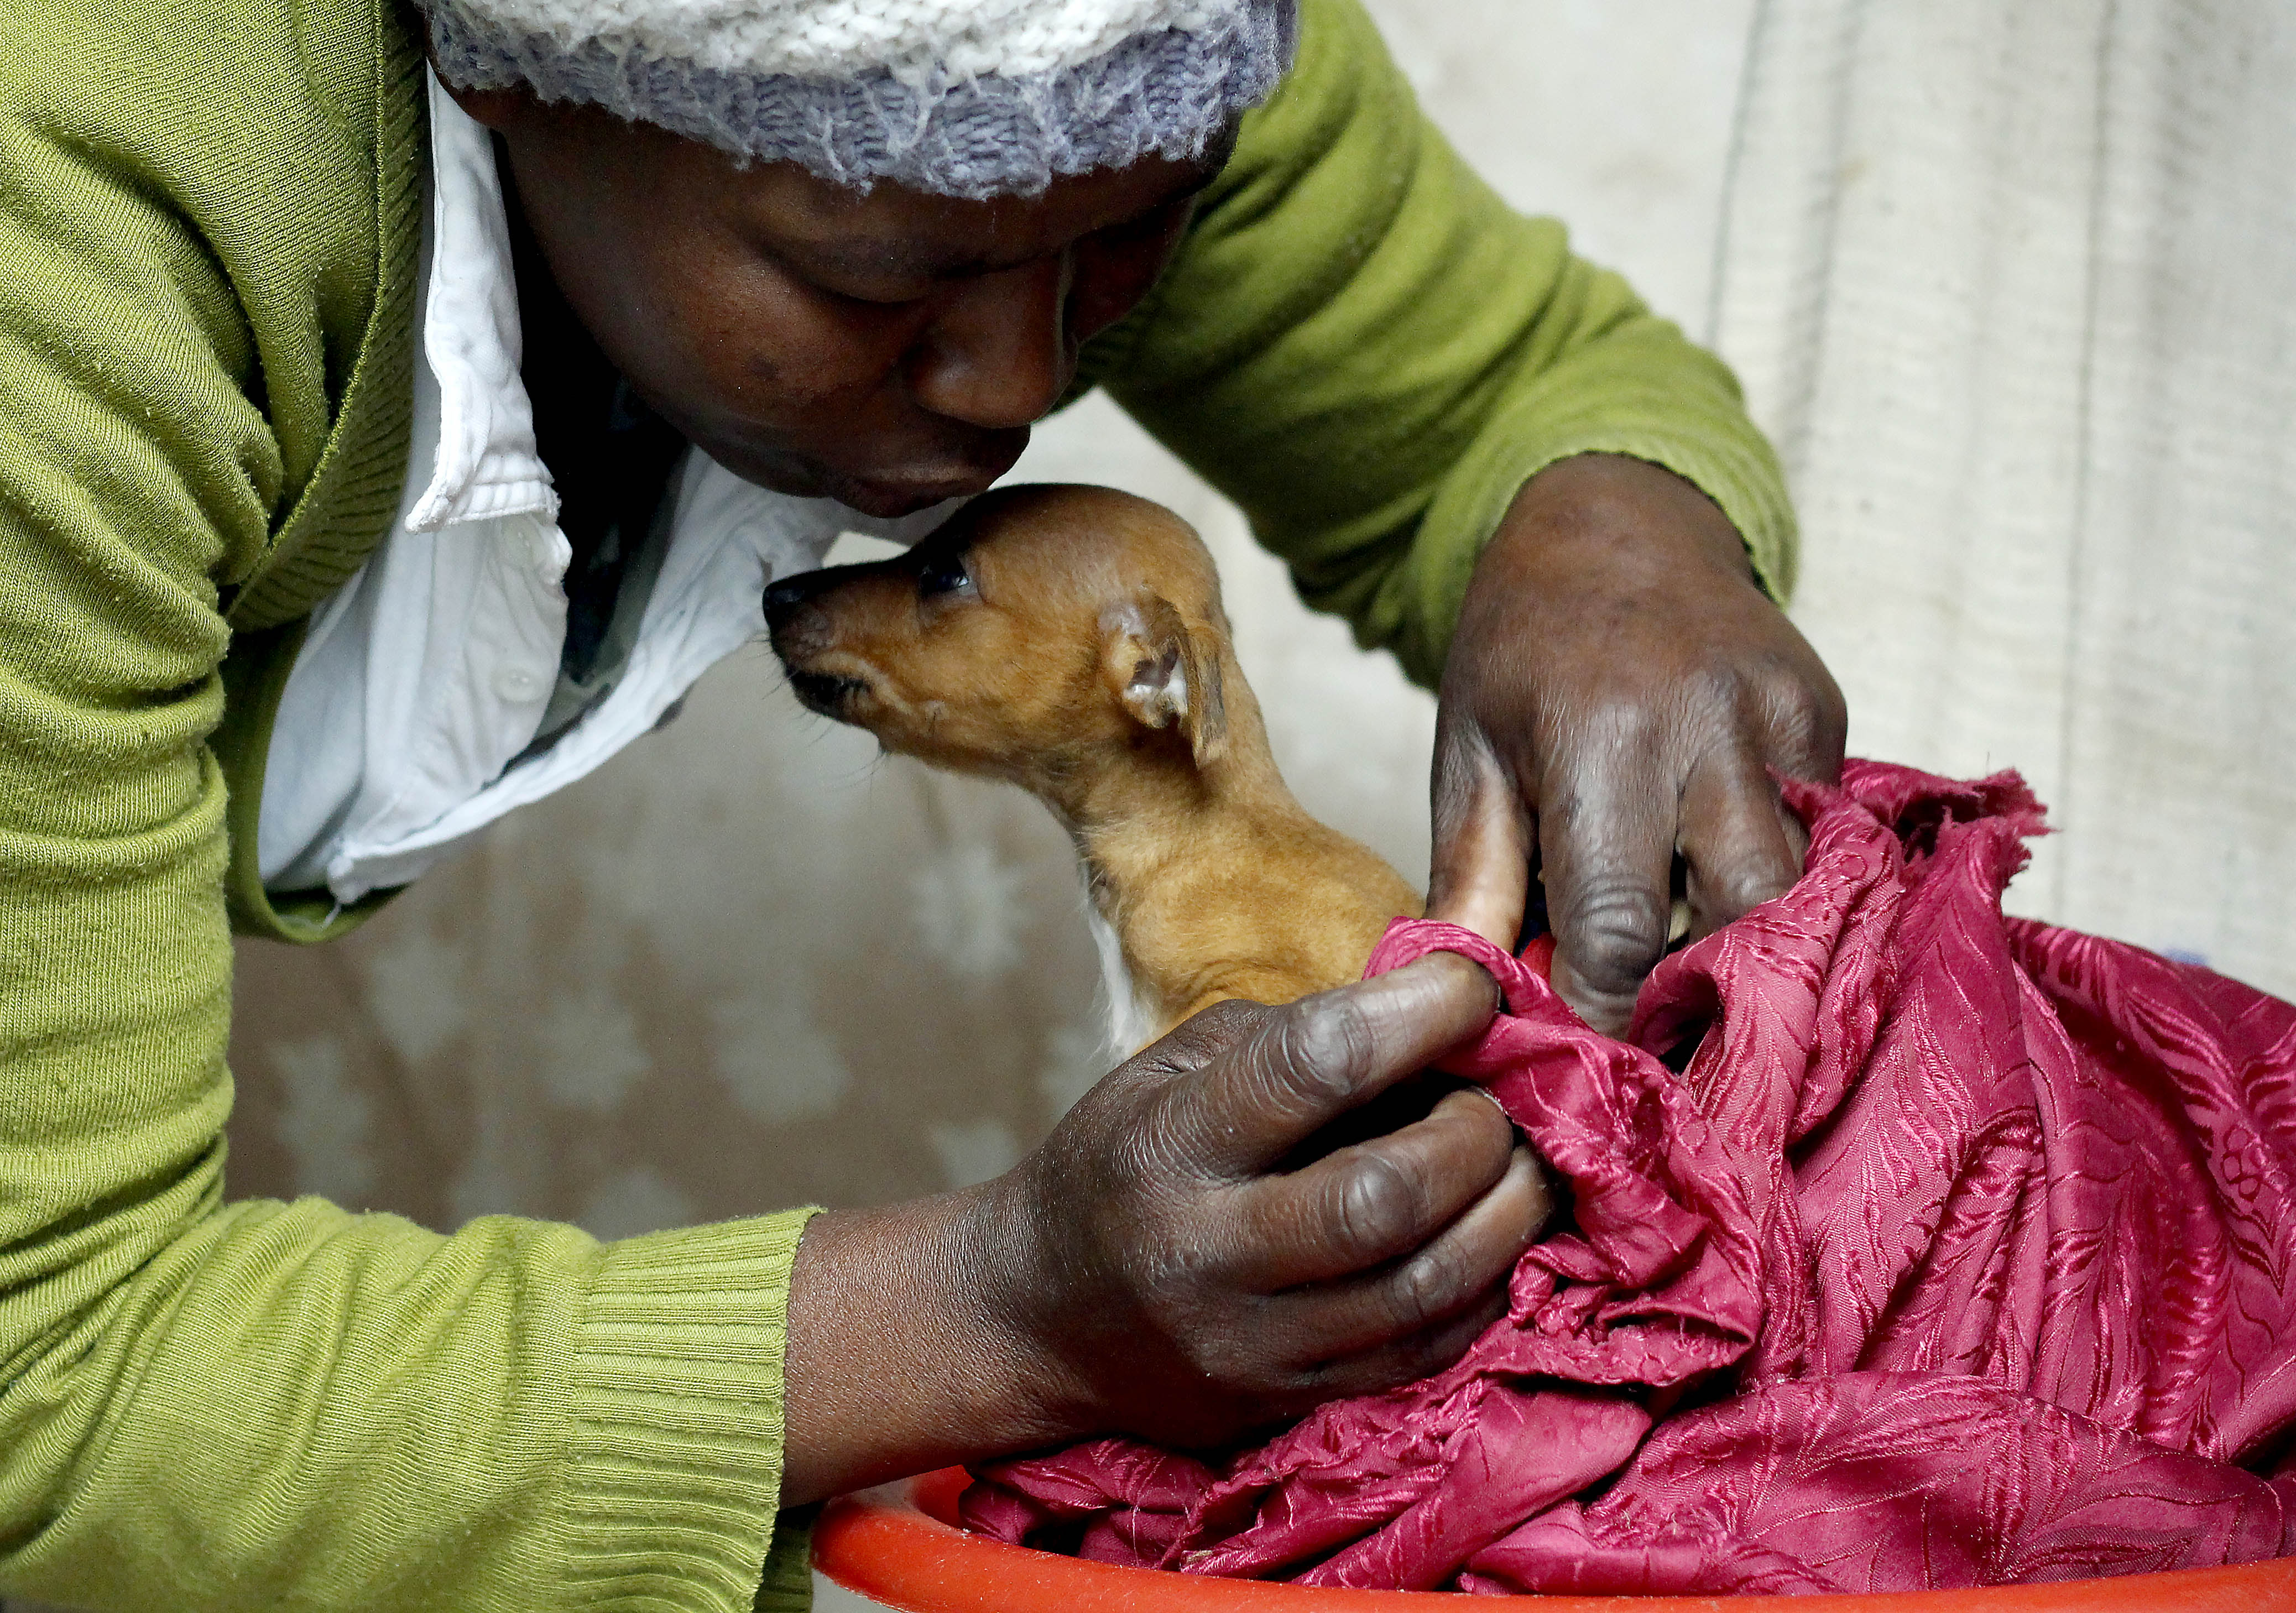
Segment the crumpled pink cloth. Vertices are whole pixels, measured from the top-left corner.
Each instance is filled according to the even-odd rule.
[[[1331,1585],[1488,1592],[1676,1593],[1878,1591],[2056,1580],[2296,1554],[2296,1478],[2278,1472],[2277,1445],[2295,1412],[2296,1008],[2195,966],[2002,914],[1998,898],[2042,813],[2013,774],[1967,784],[1854,761],[1839,790],[1788,787],[1812,834],[1806,875],[1788,894],[1667,961],[1647,984],[1627,1043],[1589,1031],[1533,970],[1461,929],[1399,921],[1368,965],[1374,975],[1439,948],[1468,954],[1499,977],[1509,1007],[1451,1069],[1486,1084],[1569,1187],[1570,1214],[1513,1273],[1512,1308],[1452,1370],[1386,1394],[1329,1404],[1267,1444],[1211,1462],[1117,1437],[980,1469],[962,1508],[974,1529],[1110,1561]],[[1696,1044],[1680,1077],[1658,1056]]]

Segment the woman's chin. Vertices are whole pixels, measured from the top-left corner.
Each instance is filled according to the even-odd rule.
[[[861,480],[838,480],[829,487],[829,495],[853,510],[876,519],[890,520],[909,515],[951,499],[972,495],[986,490],[996,479],[995,476],[978,476],[955,479],[939,479],[928,482]]]
[[[985,453],[901,469],[863,471],[792,457],[785,453],[745,454],[730,445],[703,449],[741,477],[772,490],[799,497],[828,497],[869,517],[890,520],[947,501],[984,492],[1010,470],[1028,444],[1029,432],[997,433],[1001,440]]]

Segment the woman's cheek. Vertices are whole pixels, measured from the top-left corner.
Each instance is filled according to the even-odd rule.
[[[748,408],[794,424],[825,409],[849,407],[874,393],[894,377],[903,355],[924,328],[925,314],[917,306],[865,304],[820,292],[777,271],[763,275],[712,311],[713,356],[728,386],[743,397]]]
[[[1193,209],[1184,209],[1155,233],[1114,241],[1081,240],[1075,249],[1075,279],[1070,298],[1068,327],[1070,339],[1079,344],[1119,321],[1137,306],[1166,268],[1185,234]]]

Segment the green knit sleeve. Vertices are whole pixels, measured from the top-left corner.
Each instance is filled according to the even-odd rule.
[[[357,303],[359,226],[372,285],[373,222],[322,160],[332,122],[315,115],[298,164],[265,147],[303,118],[286,87],[246,84],[264,59],[299,72],[377,60],[373,7],[247,4],[235,29],[169,4],[12,8],[0,24],[0,1593],[116,1609],[748,1609],[775,1531],[785,1295],[802,1213],[602,1244],[569,1227],[488,1218],[449,1236],[324,1204],[223,1201],[231,951],[225,924],[226,789],[209,741],[224,708],[222,590],[255,572],[318,447],[283,431],[283,412],[344,383],[319,317],[257,296],[270,265],[241,225],[305,184],[346,203],[344,298]],[[154,36],[185,53],[171,82],[199,104],[175,108],[134,76]]]
[[[1736,523],[1767,587],[1782,599],[1792,580],[1792,520],[1775,455],[1742,411],[1735,381],[1720,362],[1648,312],[1621,279],[1571,256],[1561,225],[1515,214],[1474,176],[1423,115],[1358,0],[1302,0],[1299,63],[1274,99],[1247,117],[1232,163],[1207,193],[1176,261],[1142,310],[1086,348],[1084,373],[1242,508],[1262,543],[1287,561],[1308,603],[1349,618],[1365,645],[1390,647],[1415,680],[1434,683],[1475,559],[1523,482],[1548,463],[1588,451],[1628,454],[1663,464],[1703,488]]]

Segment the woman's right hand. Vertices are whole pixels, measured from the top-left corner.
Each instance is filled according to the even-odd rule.
[[[1549,1208],[1541,1171],[1495,1105],[1475,1091],[1451,1092],[1414,1123],[1290,1167],[1316,1134],[1481,1030],[1496,1001],[1490,978],[1463,958],[1439,953],[1384,976],[1281,1007],[1220,1003],[1128,1060],[1078,1102],[1041,1149],[1004,1176],[975,1189],[881,1210],[831,1213],[814,1221],[800,1247],[791,1289],[786,1378],[785,1505],[927,1468],[1119,1430],[1178,1445],[1210,1445],[1329,1398],[1390,1387],[1448,1365],[1504,1307],[1505,1278]]]

